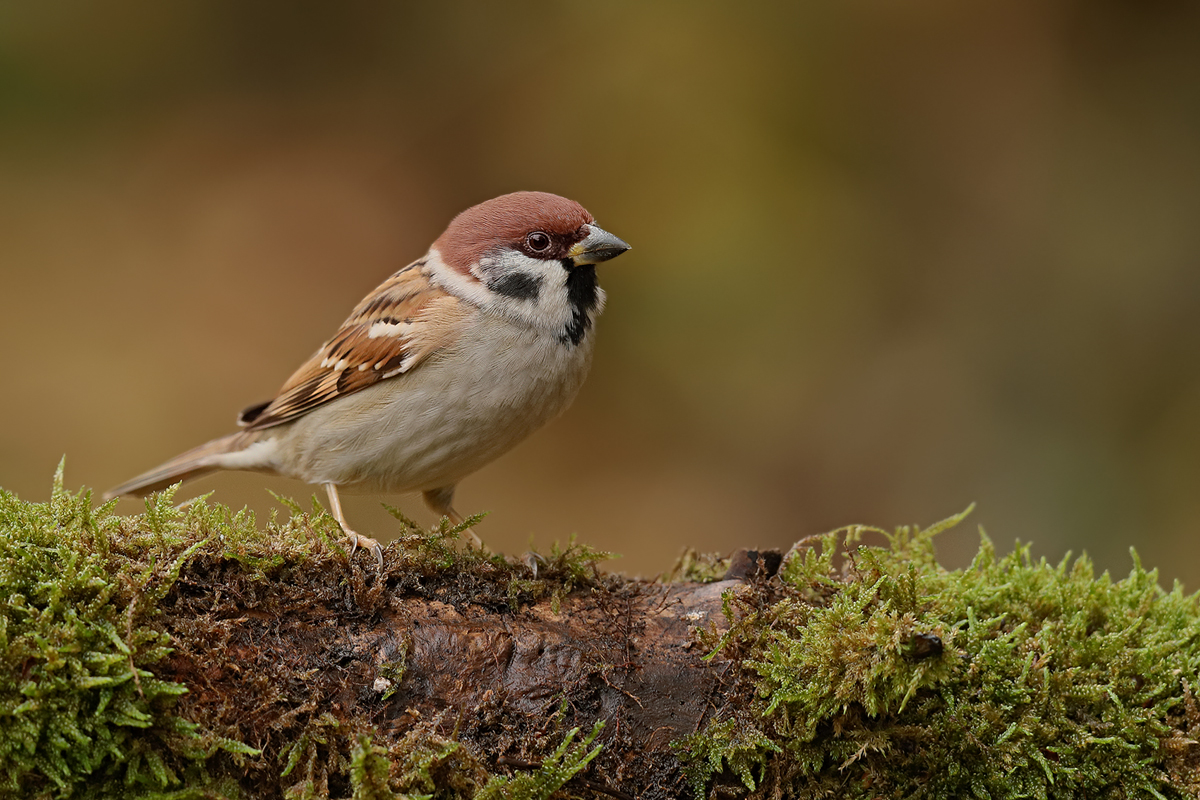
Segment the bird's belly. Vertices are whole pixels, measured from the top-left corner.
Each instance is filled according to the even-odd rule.
[[[413,370],[317,408],[281,432],[277,471],[312,483],[331,482],[351,490],[393,492],[433,489],[451,485],[501,455],[567,408],[585,378],[591,354],[591,337],[571,348],[545,333],[499,323],[483,327],[451,355],[435,356]]]

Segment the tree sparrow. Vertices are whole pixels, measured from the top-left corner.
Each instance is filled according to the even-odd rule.
[[[354,548],[368,546],[382,565],[382,549],[376,541],[353,532],[342,513],[338,490],[391,493],[420,490],[431,509],[458,524],[463,519],[450,507],[456,483],[507,451],[566,409],[580,388],[590,365],[594,322],[606,299],[597,283],[594,265],[624,253],[630,245],[594,224],[593,218],[579,203],[545,192],[517,192],[486,201],[457,215],[424,257],[396,272],[362,300],[335,335],[286,381],[274,399],[246,408],[237,419],[242,431],[205,443],[107,492],[105,497],[146,494],[215,470],[246,470],[288,476],[325,487],[333,513]]]

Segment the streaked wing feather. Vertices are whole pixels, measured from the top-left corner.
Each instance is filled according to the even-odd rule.
[[[431,284],[423,269],[424,261],[417,261],[393,275],[358,305],[336,334],[287,380],[273,401],[243,423],[250,431],[267,428],[290,421],[332,400],[361,390],[381,381],[397,378],[409,373],[433,354],[457,340],[471,311],[462,301]]]

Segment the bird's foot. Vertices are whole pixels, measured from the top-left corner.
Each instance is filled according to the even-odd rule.
[[[377,540],[359,534],[349,529],[343,529],[351,544],[350,555],[352,558],[360,545],[371,550],[374,555],[378,566],[381,570],[384,564],[382,547]]]

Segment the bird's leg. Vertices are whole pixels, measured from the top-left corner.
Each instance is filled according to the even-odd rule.
[[[335,518],[351,543],[350,555],[353,556],[360,544],[369,548],[375,556],[379,567],[383,568],[383,553],[381,545],[375,540],[357,533],[349,527],[343,513],[336,485],[328,482],[323,484],[327,494],[333,514]]]
[[[428,507],[437,514],[447,517],[453,525],[459,525],[465,520],[451,506],[455,486],[449,486],[423,492],[423,497]],[[482,550],[484,546],[481,540],[469,527],[465,532],[470,538],[472,544]]]

